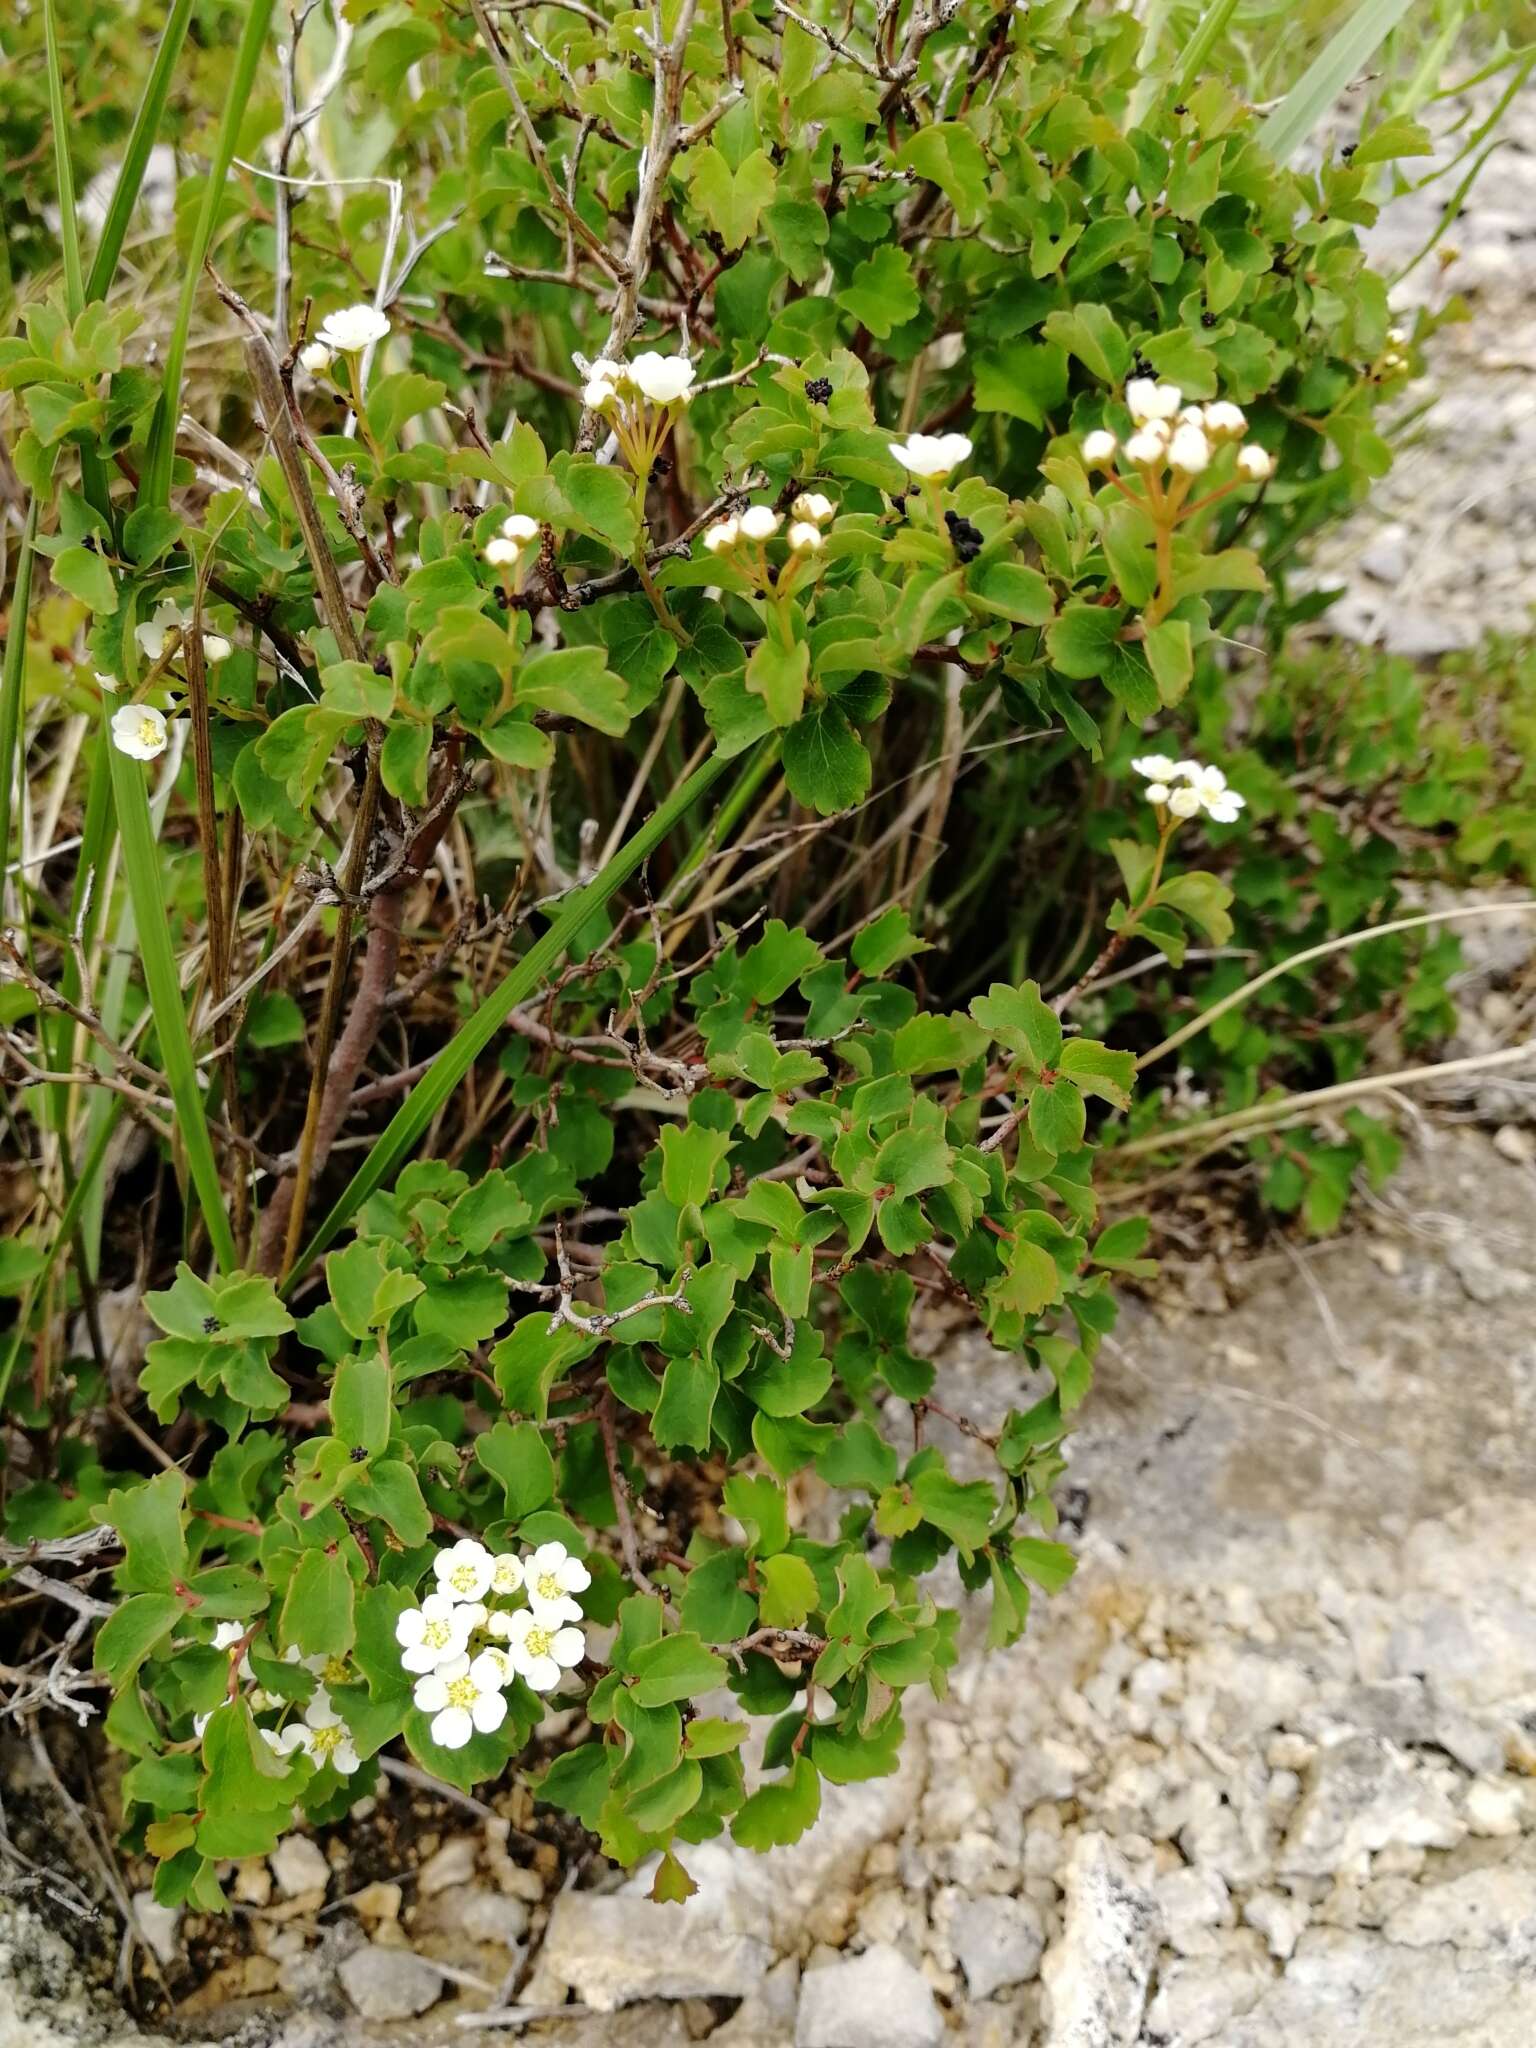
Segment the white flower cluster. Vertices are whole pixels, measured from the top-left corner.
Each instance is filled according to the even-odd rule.
[[[629,364],[601,358],[587,365],[581,357],[575,358],[586,379],[582,394],[584,404],[604,415],[633,406],[637,398],[657,407],[685,406],[691,398],[695,375],[694,365],[682,356],[665,356],[655,351],[646,351]]]
[[[329,369],[335,355],[359,354],[385,338],[391,330],[387,316],[364,302],[331,314],[322,321],[315,340],[300,351],[298,360],[302,368],[312,376],[322,375]]]
[[[133,758],[147,762],[163,753],[168,743],[168,719],[160,709],[145,703],[127,703],[116,707],[109,726],[114,747]],[[149,619],[135,627],[135,639],[142,654],[153,665],[172,657],[192,628],[192,611],[169,599],[161,602]],[[205,663],[212,665],[227,660],[233,651],[230,641],[216,632],[203,632],[202,646]],[[115,678],[97,672],[97,680],[111,693],[119,687]]]
[[[517,563],[526,547],[539,539],[540,529],[537,521],[526,515],[514,512],[504,520],[498,534],[488,541],[483,549],[484,558],[491,566],[501,568],[511,567]]]
[[[889,442],[890,452],[911,475],[923,481],[941,483],[972,454],[973,444],[969,437],[956,432],[934,436],[911,432],[904,442]]]
[[[503,1691],[518,1676],[536,1692],[553,1691],[563,1672],[579,1663],[585,1652],[578,1595],[592,1583],[586,1567],[557,1542],[544,1543],[523,1559],[510,1552],[494,1554],[476,1539],[465,1538],[438,1552],[434,1560],[437,1590],[400,1616],[395,1630],[403,1668],[417,1677],[412,1697],[418,1710],[431,1716],[431,1740],[448,1750],[464,1747],[475,1733],[493,1733],[508,1711]],[[489,1599],[510,1599],[520,1593],[527,1604],[513,1608],[488,1606]]]
[[[713,523],[701,536],[701,544],[707,552],[717,555],[735,550],[742,541],[764,544],[778,532],[783,522],[781,515],[767,505],[752,505],[736,516]],[[797,496],[790,507],[791,519],[785,538],[791,553],[800,557],[818,553],[826,546],[824,528],[834,517],[837,505],[821,493],[807,492]]]
[[[192,611],[167,598],[159,604],[149,619],[135,627],[135,639],[142,653],[152,663],[158,663],[168,651],[173,652],[192,627]],[[207,664],[217,664],[228,658],[233,651],[230,641],[217,633],[203,632],[202,639],[204,659]]]
[[[1136,429],[1123,444],[1124,458],[1139,470],[1160,472],[1165,468],[1188,478],[1204,472],[1221,446],[1241,440],[1248,426],[1242,409],[1229,401],[1185,405],[1180,387],[1150,378],[1132,378],[1126,386],[1126,400]],[[1274,459],[1259,443],[1244,442],[1235,458],[1238,474],[1247,481],[1262,482],[1273,474]],[[1107,467],[1121,450],[1119,438],[1109,429],[1098,429],[1083,437],[1082,456],[1089,467]]]
[[[1226,824],[1235,822],[1246,801],[1229,787],[1222,770],[1188,759],[1175,761],[1163,756],[1145,756],[1131,761],[1132,769],[1148,781],[1144,796],[1157,807],[1165,807],[1173,818],[1184,820],[1205,812],[1213,822]]]
[[[321,1679],[299,1720],[279,1727],[258,1727],[258,1734],[274,1752],[287,1757],[301,1750],[319,1770],[329,1764],[340,1776],[349,1777],[359,1769],[361,1761],[351,1731],[332,1705],[327,1685],[345,1683],[351,1676],[343,1658],[321,1655],[303,1656],[292,1646],[284,1654],[283,1662],[299,1666]],[[213,1639],[214,1649],[231,1650],[248,1634],[245,1626],[236,1620],[218,1623]],[[283,1704],[275,1695],[256,1687],[247,1698],[253,1712],[264,1712]],[[241,1656],[237,1675],[248,1682],[255,1676],[247,1654]],[[205,1714],[194,1719],[194,1730],[200,1738],[210,1716]]]

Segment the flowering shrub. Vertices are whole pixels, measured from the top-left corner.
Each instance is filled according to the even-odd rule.
[[[9,1500],[12,1542],[114,1531],[118,1603],[96,1638],[134,1843],[159,1857],[158,1897],[218,1906],[220,1865],[348,1808],[393,1742],[462,1788],[523,1766],[623,1864],[657,1855],[656,1897],[686,1894],[685,1846],[725,1830],[756,1849],[794,1840],[816,1819],[822,1788],[894,1769],[909,1687],[943,1688],[959,1621],[932,1576],[949,1559],[1003,1645],[1072,1570],[1050,1499],[1122,1275],[1146,1273],[1144,1222],[1101,1223],[1093,1177],[1102,1135],[1131,1105],[1136,1058],[1081,1027],[1083,991],[1133,941],[1169,960],[1231,937],[1229,886],[1183,856],[1243,821],[1224,775],[1150,739],[1214,673],[1212,609],[1264,591],[1264,561],[1385,462],[1372,408],[1413,363],[1355,243],[1372,162],[1417,144],[1407,122],[1303,178],[1265,156],[1248,110],[1219,79],[1157,89],[1133,115],[1142,29],[1131,17],[1059,4],[972,21],[948,4],[840,13],[552,11],[547,25],[423,4],[366,17],[329,78],[331,128],[386,97],[400,159],[439,170],[405,222],[369,184],[293,192],[243,171],[222,226],[214,216],[269,10],[249,9],[215,176],[186,232],[184,316],[163,390],[131,305],[39,295],[0,360],[52,591],[28,652],[34,750],[78,709],[94,720],[75,877],[42,868],[8,1041],[71,1160],[50,1226],[21,1257],[19,1330],[0,1369],[15,1422],[64,1451]],[[125,1106],[181,1170],[155,1184],[180,1221],[145,1249],[153,1324],[126,1436],[94,1433],[105,1363],[58,1353],[56,1285],[139,1269],[104,1207],[109,1140]],[[962,765],[1030,743],[1065,785],[1134,770],[1146,796],[1107,843],[1105,806],[1078,806],[1124,882],[1107,914],[1083,893],[1043,926],[1054,870],[1032,856],[1025,770],[1007,824],[955,795]],[[953,1415],[912,1326],[920,1292],[961,1310],[1020,1360],[1020,1400],[995,1433]],[[193,306],[224,336],[224,406],[178,456],[181,351]],[[925,1432],[938,1414],[978,1441],[987,1476],[963,1476]],[[956,946],[960,905],[995,879],[986,946]],[[581,1704],[577,1739],[550,1755],[539,1735],[550,1701]],[[242,116],[247,164],[284,120],[272,95]],[[94,963],[132,944],[143,961],[143,1001]]]

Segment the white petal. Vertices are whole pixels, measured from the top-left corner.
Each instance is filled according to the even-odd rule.
[[[560,1665],[569,1669],[581,1662],[586,1650],[585,1638],[579,1629],[567,1626],[557,1631],[550,1645],[550,1655]]]
[[[499,1728],[507,1714],[507,1702],[503,1692],[497,1690],[484,1693],[477,1700],[471,1712],[475,1728],[481,1733],[489,1734]]]
[[[474,1726],[470,1713],[460,1707],[448,1707],[439,1712],[431,1722],[430,1732],[433,1742],[446,1749],[460,1749],[468,1743],[474,1731]]]

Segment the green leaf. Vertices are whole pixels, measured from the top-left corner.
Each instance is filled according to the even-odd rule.
[[[797,1757],[784,1777],[763,1786],[744,1803],[732,1822],[732,1838],[740,1845],[760,1852],[797,1842],[815,1822],[820,1812],[820,1777],[810,1759],[803,1754]]]
[[[329,1406],[335,1435],[351,1450],[361,1450],[371,1457],[382,1453],[388,1444],[392,1415],[391,1371],[382,1358],[376,1355],[367,1357],[354,1356],[343,1359],[338,1366],[331,1387]]]
[[[885,242],[856,268],[849,283],[837,296],[836,303],[878,339],[884,339],[916,316],[922,304],[907,251]]]
[[[501,1275],[482,1268],[461,1268],[450,1272],[434,1267],[426,1269],[426,1288],[414,1304],[414,1320],[419,1333],[441,1335],[458,1348],[468,1350],[493,1335],[507,1319],[507,1284]]]
[[[875,1158],[873,1171],[881,1186],[888,1186],[899,1200],[948,1183],[952,1177],[952,1153],[941,1129],[924,1129],[915,1125],[895,1132],[882,1144]]]
[[[827,701],[796,721],[784,736],[782,758],[786,782],[795,798],[822,816],[831,816],[860,802],[868,794],[872,780],[871,756],[839,705]]]
[[[185,1477],[179,1470],[169,1470],[136,1487],[116,1490],[108,1495],[101,1519],[116,1529],[126,1555],[116,1571],[116,1583],[122,1590],[167,1593],[186,1580],[190,1569],[184,1526]]]
[[[759,1597],[760,1619],[768,1627],[800,1628],[821,1602],[815,1574],[804,1559],[785,1552],[764,1560],[760,1568],[761,1589]]]
[[[627,685],[608,668],[602,647],[578,646],[539,650],[528,656],[517,673],[515,695],[519,709],[531,708],[574,719],[612,736],[621,736],[628,729]]]
[[[690,155],[689,188],[692,200],[729,251],[741,247],[755,232],[760,214],[774,198],[777,181],[772,162],[762,149],[755,149],[733,170],[717,147],[711,145]]]
[[[665,1127],[661,1134],[661,1189],[666,1199],[680,1209],[692,1205],[701,1207],[710,1200],[718,1170],[731,1144],[731,1132],[713,1130],[699,1124]]]
[[[718,1368],[700,1355],[674,1357],[667,1362],[659,1399],[651,1422],[651,1433],[659,1449],[672,1450],[684,1447],[707,1452],[711,1438],[711,1418],[720,1383]]]
[[[996,1042],[1035,1070],[1056,1066],[1062,1054],[1063,1032],[1059,1018],[1041,997],[1037,982],[1027,981],[1015,987],[993,982],[986,996],[973,998],[969,1007],[971,1016]]]
[[[541,1430],[531,1422],[511,1423],[504,1418],[476,1439],[475,1449],[478,1462],[504,1487],[506,1516],[516,1522],[553,1499],[555,1491],[555,1468]]]
[[[1097,1095],[1119,1109],[1128,1108],[1136,1072],[1135,1057],[1129,1052],[1115,1051],[1094,1040],[1074,1038],[1066,1041],[1057,1062],[1058,1072],[1071,1078],[1084,1093]]]
[[[293,1645],[306,1654],[343,1654],[351,1648],[355,1635],[354,1605],[356,1588],[339,1549],[332,1547],[306,1550],[301,1556],[288,1587],[281,1614],[280,1633],[284,1646]]]
[[[922,1510],[923,1518],[944,1532],[962,1549],[974,1553],[985,1544],[998,1509],[992,1487],[984,1481],[962,1482],[955,1480],[941,1464],[933,1464],[910,1481],[913,1497]]]
[[[1106,306],[1089,302],[1051,312],[1042,329],[1047,339],[1056,343],[1076,357],[1101,383],[1118,386],[1130,372],[1134,354],[1113,314]]]
[[[1164,880],[1158,891],[1158,902],[1174,909],[1199,927],[1216,947],[1226,945],[1232,936],[1234,928],[1229,909],[1233,893],[1217,876],[1203,871],[1193,871]]]
[[[99,553],[83,546],[68,546],[55,557],[52,566],[53,579],[62,588],[81,600],[94,614],[109,615],[117,611],[118,593],[109,566]]]
[[[1396,116],[1385,120],[1365,134],[1355,148],[1350,160],[1352,169],[1357,170],[1370,165],[1413,156],[1428,156],[1434,154],[1434,142],[1426,127],[1406,116]]]
[[[774,638],[763,638],[754,646],[746,667],[745,686],[749,693],[761,698],[773,724],[779,727],[790,726],[800,718],[809,681],[809,647],[805,641],[795,641],[786,647]]]
[[[1005,561],[994,561],[977,565],[968,580],[968,591],[973,601],[986,613],[1036,627],[1048,624],[1055,616],[1054,598],[1050,585],[1039,572],[1021,564]]]
[[[972,131],[960,121],[942,121],[922,127],[895,157],[895,168],[915,171],[918,176],[940,187],[950,201],[960,226],[973,227],[980,221],[987,199],[988,164]]]
[[[104,1622],[95,1639],[95,1665],[110,1677],[115,1690],[123,1687],[175,1624],[185,1619],[186,1604],[174,1595],[144,1592],[124,1600]]]
[[[1054,1154],[1071,1153],[1081,1145],[1085,1129],[1085,1107],[1082,1092],[1068,1080],[1058,1078],[1053,1081],[1040,1080],[1030,1092],[1028,1110],[1029,1134],[1044,1151]]]
[[[728,1670],[724,1660],[705,1645],[701,1637],[688,1631],[667,1635],[632,1652],[628,1663],[636,1681],[632,1689],[635,1702],[643,1708],[657,1708],[696,1696],[722,1683]]]

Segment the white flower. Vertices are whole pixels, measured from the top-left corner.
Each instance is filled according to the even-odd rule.
[[[471,1610],[439,1592],[427,1595],[419,1609],[407,1610],[398,1617],[394,1637],[402,1647],[401,1664],[405,1670],[415,1673],[426,1673],[462,1655],[468,1638]]]
[[[495,1669],[499,1674],[498,1683],[504,1688],[510,1685],[516,1676],[516,1668],[508,1651],[496,1645],[489,1645],[479,1653],[476,1662]]]
[[[1134,758],[1130,764],[1133,771],[1150,780],[1163,781],[1174,771],[1174,767],[1167,757],[1159,755]]]
[[[630,378],[643,395],[653,403],[659,405],[688,402],[695,376],[694,365],[682,356],[667,357],[650,350],[638,356],[629,367]]]
[[[247,1625],[235,1620],[228,1620],[217,1624],[211,1646],[217,1650],[230,1650],[248,1634]],[[242,1653],[238,1667],[238,1676],[247,1682],[255,1677],[247,1651]]]
[[[1205,407],[1204,420],[1205,431],[1211,436],[1220,439],[1236,439],[1246,430],[1246,417],[1240,407],[1228,401],[1217,401]]]
[[[971,455],[973,444],[969,437],[956,433],[933,436],[914,433],[904,443],[890,442],[890,452],[912,474],[921,478],[941,482]]]
[[[1208,466],[1211,454],[1210,445],[1202,428],[1194,425],[1180,425],[1174,433],[1168,447],[1168,462],[1173,469],[1187,475],[1197,475]]]
[[[741,535],[751,540],[766,541],[776,533],[781,522],[780,515],[769,506],[755,505],[746,509],[740,516],[738,524]]]
[[[496,1594],[505,1596],[513,1594],[522,1588],[525,1578],[523,1561],[511,1552],[497,1554],[494,1560],[491,1589]]]
[[[604,379],[592,378],[583,388],[583,402],[590,410],[601,411],[611,403],[616,402],[617,392],[612,382]]]
[[[1181,408],[1177,416],[1176,425],[1204,427],[1206,420],[1206,409],[1196,403]]]
[[[319,377],[329,370],[333,358],[331,349],[321,342],[313,340],[301,350],[298,359],[300,366],[313,377]]]
[[[1240,449],[1237,458],[1237,467],[1242,476],[1250,481],[1259,482],[1267,480],[1274,472],[1274,457],[1258,443],[1247,443]]]
[[[582,1631],[573,1626],[559,1626],[536,1615],[532,1609],[522,1609],[510,1616],[507,1631],[508,1653],[517,1672],[534,1691],[551,1692],[559,1682],[562,1670],[574,1667],[586,1652]]]
[[[826,524],[832,519],[837,509],[835,503],[821,493],[808,492],[797,495],[790,509],[795,519],[810,522],[818,526]]]
[[[1151,803],[1165,805],[1174,817],[1188,820],[1203,811],[1216,823],[1233,823],[1244,806],[1244,799],[1229,787],[1223,771],[1188,759],[1172,762],[1156,757],[1145,757],[1132,763],[1133,770],[1146,774],[1156,766],[1162,771],[1150,781],[1144,794]]]
[[[484,1545],[472,1538],[462,1538],[451,1546],[438,1552],[433,1560],[439,1592],[450,1601],[479,1603],[490,1586],[495,1562]]]
[[[340,1775],[350,1776],[359,1768],[361,1760],[354,1745],[350,1729],[334,1711],[327,1692],[322,1685],[304,1711],[305,1734],[301,1736],[306,1750],[319,1769],[329,1763]]]
[[[710,554],[718,553],[733,546],[738,538],[740,529],[738,519],[728,518],[715,523],[704,532],[701,538],[701,544]]]
[[[1164,462],[1167,450],[1167,438],[1148,427],[1143,427],[1129,438],[1125,445],[1125,453],[1128,460],[1137,467],[1160,467]]]
[[[509,567],[515,565],[521,557],[522,549],[516,542],[503,536],[495,536],[486,543],[483,551],[485,562],[494,567]]]
[[[369,304],[358,304],[326,316],[317,333],[318,342],[334,352],[346,354],[360,353],[371,345],[383,340],[390,331],[390,322],[383,314]]]
[[[1172,420],[1182,407],[1182,393],[1178,386],[1159,382],[1152,378],[1131,378],[1126,387],[1126,403],[1137,426],[1143,426],[1154,420]]]
[[[1090,467],[1108,464],[1115,454],[1118,444],[1116,435],[1108,429],[1097,429],[1084,436],[1081,451],[1083,461]]]
[[[136,759],[148,761],[155,758],[163,752],[167,744],[167,721],[163,713],[149,705],[128,704],[119,707],[113,714],[111,728],[113,742],[117,749]]]
[[[289,1756],[300,1747],[308,1748],[309,1731],[300,1723],[290,1723],[280,1731],[262,1727],[257,1732],[273,1751],[284,1756]]]
[[[1230,822],[1244,805],[1244,799],[1229,788],[1224,772],[1213,766],[1198,768],[1190,783],[1202,807],[1218,822]]]
[[[432,1740],[443,1748],[456,1749],[466,1746],[475,1732],[494,1733],[505,1717],[507,1706],[501,1690],[501,1659],[484,1652],[471,1661],[466,1655],[417,1680],[412,1694],[417,1710],[433,1716],[430,1729]]]
[[[552,1624],[581,1617],[580,1604],[570,1596],[588,1589],[592,1576],[585,1565],[570,1555],[561,1543],[554,1541],[538,1546],[527,1561],[524,1576],[524,1590],[533,1611],[540,1621]]]
[[[825,536],[817,526],[807,521],[798,521],[789,526],[786,538],[790,549],[797,553],[812,553],[820,551],[825,545]]]
[[[501,535],[509,541],[526,544],[539,538],[540,530],[538,522],[523,514],[511,513],[502,524]]]
[[[172,600],[163,600],[149,619],[135,627],[135,639],[141,651],[151,663],[158,663],[166,653],[173,631],[179,641],[191,627],[192,614]],[[232,650],[230,642],[221,635],[205,632],[203,636],[204,661],[213,664],[228,658]]]

